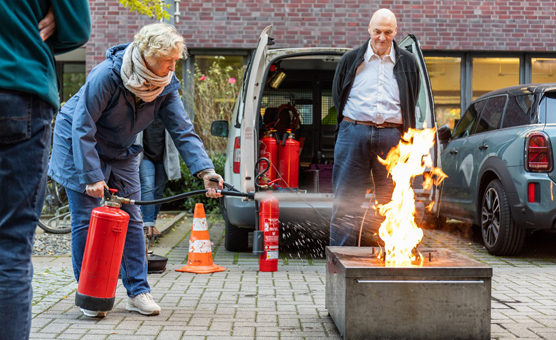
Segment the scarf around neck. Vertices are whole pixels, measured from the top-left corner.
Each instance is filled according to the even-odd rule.
[[[159,95],[170,82],[173,76],[174,72],[172,71],[165,77],[158,76],[149,70],[146,63],[139,50],[133,42],[126,49],[124,56],[120,74],[123,81],[124,86],[135,95],[145,102],[151,102]]]

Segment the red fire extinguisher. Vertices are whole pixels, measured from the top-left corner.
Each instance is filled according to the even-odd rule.
[[[273,272],[278,270],[279,240],[279,207],[278,200],[272,195],[272,191],[268,191],[259,203],[260,204],[259,221],[259,234],[263,234],[264,250],[260,252],[259,263],[259,270],[263,272]]]
[[[267,166],[269,167],[267,172],[259,178],[259,185],[266,185],[277,178],[277,172],[276,168],[278,165],[278,144],[273,134],[277,130],[271,130],[267,132],[261,140],[261,143],[259,157],[262,158],[267,158],[271,163],[267,165],[264,161],[259,164],[259,173],[263,172]]]
[[[299,160],[300,146],[299,142],[294,139],[294,135],[289,128],[286,132],[287,138],[284,142],[280,144],[279,151],[279,171],[282,178],[281,184],[285,188],[298,188],[299,172]]]
[[[109,311],[113,308],[117,283],[130,215],[120,209],[121,204],[117,202],[105,201],[105,205],[92,210],[87,239],[84,254],[75,301],[76,305],[84,309],[95,311]],[[115,189],[109,189],[113,194]]]

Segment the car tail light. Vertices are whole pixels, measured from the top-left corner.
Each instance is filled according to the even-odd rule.
[[[234,144],[233,161],[233,173],[235,173],[239,174],[240,172],[241,151],[240,146],[240,137],[236,137],[235,140]]]
[[[527,136],[525,150],[525,160],[526,158],[525,166],[526,170],[532,172],[549,172],[553,170],[552,148],[548,136],[543,132],[533,132]]]

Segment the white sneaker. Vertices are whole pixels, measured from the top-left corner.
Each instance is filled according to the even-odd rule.
[[[108,312],[104,311],[94,311],[81,308],[82,313],[86,316],[89,317],[95,317],[102,318],[106,316]]]
[[[135,311],[140,313],[144,315],[158,315],[162,309],[154,302],[152,295],[148,293],[144,293],[132,298],[128,297],[126,309],[130,311]]]

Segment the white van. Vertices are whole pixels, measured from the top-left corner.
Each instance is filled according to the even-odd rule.
[[[332,98],[332,83],[336,67],[342,55],[351,49],[326,47],[306,48],[268,49],[274,42],[270,36],[272,25],[262,31],[257,47],[245,72],[243,88],[238,97],[229,127],[227,121],[214,121],[211,130],[214,135],[228,137],[224,178],[227,183],[244,192],[268,190],[257,185],[259,149],[264,126],[272,122],[271,116],[284,104],[296,110],[287,110],[293,126],[283,125],[283,129],[289,127],[294,129],[295,139],[303,141],[299,157],[299,186],[297,190],[274,189],[274,195],[279,199],[280,223],[308,223],[321,229],[328,234],[333,198],[331,178],[334,154],[336,115]],[[221,208],[225,223],[225,248],[230,251],[249,251],[248,233],[255,229],[258,218],[256,202],[233,197],[222,197]],[[418,128],[436,126],[430,82],[419,44],[414,36],[408,35],[398,45],[413,53],[419,61],[422,79],[416,119]],[[425,192],[416,188],[416,197],[426,203],[436,199],[438,188]],[[434,161],[438,162],[438,149],[432,152]]]

